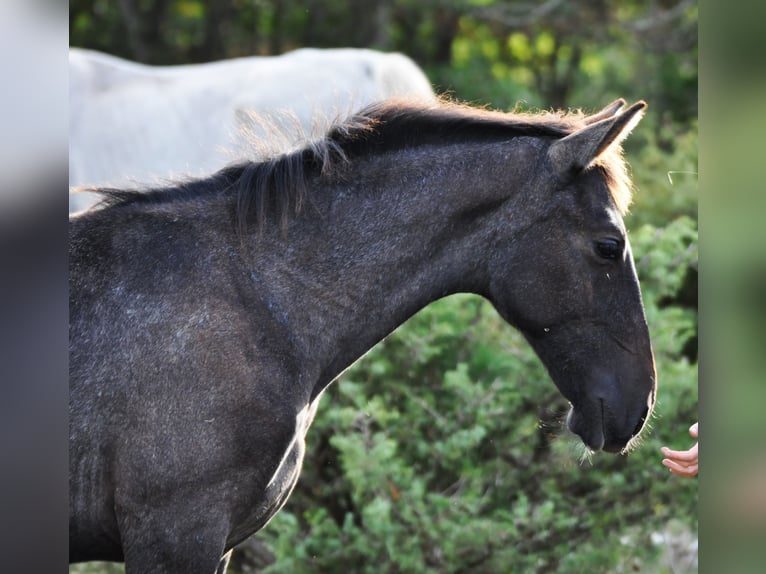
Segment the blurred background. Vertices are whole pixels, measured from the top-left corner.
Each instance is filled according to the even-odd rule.
[[[627,221],[657,360],[660,392],[653,422],[640,448],[627,456],[585,456],[563,427],[567,405],[524,340],[483,301],[471,296],[450,297],[427,308],[377,347],[327,391],[311,431],[302,476],[286,507],[266,529],[236,550],[229,571],[281,573],[347,572],[380,573],[608,572],[697,573],[697,480],[674,477],[661,464],[660,445],[683,450],[694,444],[686,429],[698,419],[697,362],[698,177],[697,160],[697,2],[686,0],[549,0],[541,2],[477,0],[223,0],[212,2],[185,0],[70,0],[69,9],[70,44],[153,65],[186,64],[255,55],[277,55],[299,48],[357,47],[405,53],[420,66],[438,94],[504,111],[578,107],[593,112],[618,97],[649,102],[648,114],[624,145],[637,191]],[[70,572],[121,572],[121,565],[93,564],[70,567]]]

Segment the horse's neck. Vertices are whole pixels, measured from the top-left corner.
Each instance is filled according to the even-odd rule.
[[[309,358],[322,362],[320,379],[314,393],[322,389],[374,345],[424,306],[444,296],[461,291],[480,292],[484,273],[483,260],[487,245],[487,231],[476,225],[477,212],[497,205],[503,198],[482,198],[471,184],[482,167],[477,165],[473,174],[457,168],[447,157],[440,161],[418,158],[408,162],[403,157],[401,161],[373,162],[347,178],[353,182],[353,189],[320,189],[313,197],[320,215],[313,217],[311,206],[302,220],[293,224],[284,243],[276,243],[259,251],[258,260],[268,262],[269,283],[278,287],[270,292],[280,309],[289,309],[291,330]]]

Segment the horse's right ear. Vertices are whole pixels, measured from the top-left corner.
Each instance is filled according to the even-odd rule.
[[[631,131],[642,117],[647,104],[642,101],[637,102],[622,113],[615,113],[610,116],[610,111],[623,106],[618,100],[594,116],[608,116],[603,119],[599,119],[590,123],[586,122],[586,126],[552,143],[548,151],[548,156],[552,164],[558,173],[565,174],[583,170],[593,163],[596,159],[610,147],[619,144]]]

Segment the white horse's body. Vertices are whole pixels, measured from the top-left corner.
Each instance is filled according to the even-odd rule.
[[[71,48],[69,52],[70,91],[70,121],[69,186],[100,186],[133,187],[162,182],[167,178],[209,175],[244,154],[242,130],[258,133],[258,126],[252,122],[252,114],[269,119],[283,129],[300,128],[305,133],[323,129],[328,122],[382,99],[399,96],[433,99],[434,95],[431,85],[421,69],[405,55],[362,49],[300,49],[280,56],[239,58],[202,64],[157,67],[139,64],[94,51]],[[90,205],[95,197],[86,193],[70,194],[70,211],[78,211]]]

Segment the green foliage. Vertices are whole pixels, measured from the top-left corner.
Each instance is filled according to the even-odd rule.
[[[507,109],[521,102],[531,107],[599,106],[618,96],[647,99],[658,117],[685,125],[696,117],[697,85],[696,4],[681,10],[659,8],[656,2],[645,0],[599,3],[581,1],[553,3],[535,10],[521,0],[369,0],[222,0],[213,3],[202,0],[124,0],[118,3],[101,0],[73,0],[70,4],[70,45],[94,48],[131,59],[157,64],[184,63],[255,54],[280,53],[300,46],[333,47],[368,47],[407,53],[423,66],[436,86],[462,99]]]
[[[696,487],[671,478],[660,464],[659,446],[684,443],[686,428],[696,420],[696,365],[681,354],[684,342],[695,333],[695,312],[668,303],[697,259],[697,224],[685,216],[660,229],[644,224],[631,235],[655,348],[660,388],[653,428],[641,447],[629,456],[598,455],[582,461],[579,443],[562,429],[566,406],[526,342],[500,319],[488,303],[474,296],[455,296],[429,306],[370,353],[327,392],[309,436],[309,451],[298,488],[284,510],[260,536],[273,545],[280,559],[266,571],[273,574],[284,572],[610,572],[629,571],[639,565],[642,571],[658,571],[659,550],[650,542],[651,533],[664,527],[673,517],[684,517],[686,528],[695,533]]]
[[[646,223],[662,226],[682,215],[697,220],[698,186],[697,145],[697,120],[689,123],[689,128],[681,128],[676,124],[669,124],[659,129],[657,134],[652,128],[654,122],[650,122],[646,129],[640,129],[626,141],[626,147],[630,162],[635,191],[634,202],[626,222],[629,227],[636,227]]]

